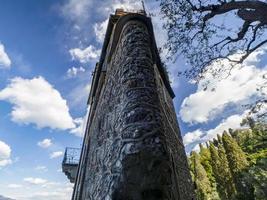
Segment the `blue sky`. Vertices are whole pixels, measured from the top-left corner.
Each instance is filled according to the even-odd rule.
[[[41,1],[31,0],[24,1],[18,0],[0,0],[0,122],[0,194],[17,200],[70,199],[72,186],[61,171],[62,155],[66,146],[80,147],[82,143],[83,126],[87,110],[86,103],[90,88],[90,83],[92,71],[99,56],[108,16],[118,7],[133,9],[140,7],[140,3],[129,0],[108,0],[99,2],[95,0],[60,0],[56,1],[52,0]],[[202,83],[212,79],[208,77],[197,85],[191,84],[184,78],[177,78],[177,71],[188,67],[181,57],[174,63],[169,63],[168,68],[176,96],[174,103],[187,151],[193,148],[197,149],[196,144],[207,141],[229,127],[238,128],[242,118],[247,111],[242,105],[251,101],[260,95],[256,90],[257,86],[263,83],[262,76],[266,71],[267,59],[265,47],[250,56],[242,69],[233,71],[232,75],[227,79],[222,81],[211,81],[214,89],[203,90]],[[153,20],[158,46],[163,44],[166,37],[161,27],[162,23],[159,16],[154,16]],[[154,1],[148,0],[146,5],[148,10],[157,13],[158,5]],[[225,60],[224,65],[229,65]]]

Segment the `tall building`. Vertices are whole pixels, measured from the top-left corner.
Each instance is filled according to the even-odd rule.
[[[167,73],[161,62],[155,41],[151,19],[142,11],[134,13],[130,12],[125,12],[121,9],[117,9],[115,15],[110,16],[100,59],[95,68],[88,103],[91,107],[89,115],[82,149],[78,167],[74,163],[68,162],[68,153],[64,156],[63,169],[75,184],[72,200],[194,200],[194,194],[187,160],[173,104],[174,93],[170,85]]]

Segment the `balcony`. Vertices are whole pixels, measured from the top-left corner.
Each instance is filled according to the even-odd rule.
[[[75,181],[78,168],[79,161],[81,149],[77,148],[73,148],[67,147],[65,151],[64,157],[62,163],[62,170],[68,178],[72,184],[73,183],[75,182]]]

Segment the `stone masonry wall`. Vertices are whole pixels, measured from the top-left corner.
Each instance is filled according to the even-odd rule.
[[[152,58],[151,45],[151,37],[147,29],[146,25],[139,21],[129,21],[125,25],[122,31],[120,40],[110,62],[107,66],[105,82],[101,91],[93,119],[89,131],[89,142],[88,159],[85,164],[85,177],[82,190],[82,200],[189,200],[193,199],[193,191],[183,146],[179,134],[179,129],[174,110],[172,101],[161,80]]]

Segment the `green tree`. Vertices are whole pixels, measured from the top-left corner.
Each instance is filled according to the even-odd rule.
[[[266,157],[257,160],[257,163],[249,168],[249,174],[250,175],[246,176],[246,182],[250,182],[254,189],[254,196],[256,200],[265,200],[267,196],[267,155],[264,156]]]
[[[212,167],[210,163],[211,159],[211,157],[209,149],[204,147],[202,144],[199,144],[200,148],[200,153],[199,151],[200,159],[201,163],[204,168],[205,169],[210,180],[210,181],[214,182],[213,174],[212,171]]]
[[[232,200],[235,195],[235,190],[231,173],[229,167],[227,159],[222,145],[220,143],[217,150],[213,143],[210,143],[209,150],[210,148],[211,156],[211,163],[214,175],[216,182],[218,192],[221,199],[226,200]]]
[[[236,190],[234,185],[233,180],[232,174],[231,174],[229,165],[225,151],[225,150],[222,144],[219,144],[218,149],[218,153],[220,162],[220,166],[219,167],[223,175],[220,176],[223,178],[224,178],[225,188],[227,192],[227,195],[229,199],[233,199],[236,194]]]
[[[216,189],[216,185],[215,178],[214,179],[211,163],[211,155],[209,149],[205,147],[201,144],[199,144],[200,148],[200,153],[199,151],[200,159],[201,163],[205,170],[209,179],[210,183],[212,189],[211,196],[213,200],[218,199],[219,197],[218,193]],[[206,143],[206,146],[208,146],[208,143]]]
[[[222,139],[221,135],[217,134],[217,138],[218,142],[222,144]]]
[[[224,131],[222,138],[223,144],[226,154],[229,165],[230,170],[233,177],[233,181],[238,194],[237,195],[238,199],[243,199],[252,200],[254,199],[253,192],[253,188],[250,184],[245,181],[247,175],[247,171],[249,166],[249,162],[247,160],[246,155],[242,150],[240,146],[237,143],[232,137],[228,135],[226,131]]]
[[[199,154],[193,151],[191,154],[190,160],[192,173],[193,175],[193,179],[196,185],[196,189],[197,199],[200,200],[211,200],[211,196],[212,190],[209,179],[205,170],[201,163]]]

